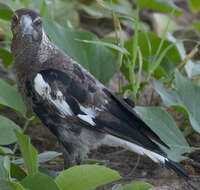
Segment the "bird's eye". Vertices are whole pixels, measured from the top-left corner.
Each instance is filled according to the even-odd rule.
[[[41,25],[42,21],[41,18],[36,18],[33,22],[35,26],[37,26]]]
[[[15,13],[12,18],[13,22],[13,23],[17,23],[18,21],[18,17]]]

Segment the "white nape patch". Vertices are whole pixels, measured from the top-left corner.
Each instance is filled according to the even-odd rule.
[[[78,114],[77,116],[81,119],[87,122],[93,126],[95,126],[95,122],[93,121],[93,117],[94,118],[98,115],[98,111],[100,111],[100,109],[98,108],[86,108],[80,105],[80,110],[86,114],[87,115]]]
[[[154,162],[159,163],[166,163],[164,162],[169,160],[167,158],[163,156],[158,154],[158,153],[153,152],[142,147],[133,143],[127,141],[111,135],[106,135],[104,139],[103,140],[102,144],[116,147],[119,146],[131,151],[135,152],[141,155],[145,155],[152,159]]]
[[[59,116],[64,117],[68,115],[72,116],[73,114],[72,109],[71,111],[70,107],[64,99],[62,92],[58,90],[56,94],[56,99],[54,99],[52,98],[50,92],[51,94],[51,88],[47,82],[45,82],[41,74],[38,73],[34,80],[34,87],[37,93],[45,99],[49,101],[51,103],[57,108],[61,115]]]

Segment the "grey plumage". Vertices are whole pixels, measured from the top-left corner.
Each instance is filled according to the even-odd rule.
[[[136,114],[128,104],[130,101],[126,101],[116,96],[96,79],[86,70],[63,52],[53,45],[48,39],[42,29],[42,19],[38,13],[29,9],[20,9],[15,12],[13,16],[12,26],[13,38],[11,49],[15,59],[15,65],[18,87],[26,103],[29,107],[40,119],[57,137],[64,151],[66,163],[68,167],[74,164],[79,164],[91,149],[95,149],[99,146],[103,144],[114,146],[122,146],[132,151],[149,156],[153,160],[159,163],[166,164],[169,168],[172,162],[169,160],[166,155],[157,144],[152,141],[154,140],[163,145],[168,147]],[[176,166],[174,162],[172,169],[183,176],[187,176],[182,169],[177,166],[176,170],[173,168]]]

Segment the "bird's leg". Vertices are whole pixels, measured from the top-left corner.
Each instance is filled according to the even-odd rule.
[[[83,157],[82,155],[77,152],[79,151],[74,150],[72,151],[68,151],[61,143],[61,148],[63,153],[64,161],[64,168],[66,169],[76,165],[80,165],[83,164]]]
[[[64,169],[67,169],[71,167],[72,165],[72,161],[70,153],[66,150],[64,146],[61,144],[61,148],[63,153],[64,163]]]

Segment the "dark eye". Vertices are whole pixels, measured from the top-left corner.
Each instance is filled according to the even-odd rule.
[[[33,22],[35,26],[38,26],[42,24],[42,22],[41,18],[37,17],[39,18],[36,18]]]
[[[13,23],[15,23],[15,25],[18,21],[18,17],[15,13],[12,18]]]

